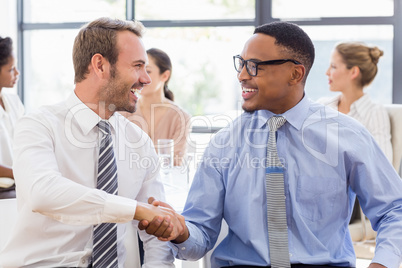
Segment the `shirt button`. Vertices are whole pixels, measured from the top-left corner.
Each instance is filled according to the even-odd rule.
[[[86,260],[82,259],[81,263],[82,261],[82,264],[84,264],[86,263]]]
[[[183,247],[182,246],[181,250],[185,250],[187,248]]]
[[[289,257],[292,257],[292,253],[289,253]]]

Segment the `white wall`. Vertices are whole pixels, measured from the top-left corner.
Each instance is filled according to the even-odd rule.
[[[14,47],[16,50],[17,38],[17,0],[0,0],[0,36],[4,38],[8,36],[12,38],[14,43]]]

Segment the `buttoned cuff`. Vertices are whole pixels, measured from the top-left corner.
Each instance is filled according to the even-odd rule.
[[[192,261],[197,260],[205,255],[205,251],[203,251],[203,247],[199,244],[201,243],[202,245],[202,238],[200,237],[197,238],[197,227],[192,224],[188,222],[186,222],[189,233],[190,234],[188,239],[182,243],[178,244],[170,242],[168,244],[173,251],[175,256],[180,259],[184,260],[188,260]]]
[[[387,267],[399,267],[399,266],[401,263],[401,257],[393,253],[392,250],[379,247],[380,248],[376,248],[375,255],[373,259],[372,258],[372,263],[378,263]]]

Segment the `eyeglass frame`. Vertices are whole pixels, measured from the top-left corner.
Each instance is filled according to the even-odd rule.
[[[291,62],[297,65],[304,65],[298,61],[291,59],[281,59],[264,61],[248,60],[244,60],[240,55],[236,55],[234,56],[233,57],[235,70],[239,73],[241,72],[244,67],[245,66],[246,66],[246,70],[249,75],[253,77],[257,76],[258,72],[258,65],[278,65],[283,64],[287,62]],[[255,75],[250,74],[250,72],[248,66],[248,62],[251,62],[255,64]],[[243,65],[241,69],[239,70],[237,69],[236,64],[236,59],[239,59],[243,61]]]

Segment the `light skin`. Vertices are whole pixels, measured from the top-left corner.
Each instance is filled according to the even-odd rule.
[[[354,66],[350,69],[348,69],[340,54],[335,50],[332,53],[330,61],[330,65],[326,73],[328,77],[329,85],[331,91],[336,92],[341,92],[340,100],[338,104],[338,110],[345,114],[349,113],[351,105],[357,100],[364,95],[363,88],[359,82],[361,78],[361,74],[360,69],[356,66]]]
[[[117,33],[117,46],[119,53],[117,62],[112,67],[107,59],[100,54],[94,54],[88,67],[89,73],[83,81],[77,83],[75,89],[75,93],[79,99],[103,119],[109,119],[115,111],[121,111],[134,112],[138,98],[134,93],[134,90],[141,90],[144,84],[149,84],[151,80],[145,69],[146,64],[148,60],[143,43],[139,37],[129,31],[122,31]],[[167,233],[169,233],[168,238],[172,239],[177,236],[183,234],[184,230],[184,217],[178,214],[173,209],[162,207],[157,207],[146,203],[138,202],[133,219],[138,220],[154,221],[165,227]]]
[[[247,93],[243,92],[242,96],[244,100],[243,109],[247,111],[263,110],[268,110],[276,114],[281,114],[292,108],[303,98],[304,92],[304,86],[303,79],[305,75],[305,70],[304,66],[294,64],[289,62],[281,65],[268,66],[264,65],[260,66],[256,77],[250,76],[244,67],[237,76],[243,90],[245,89],[254,89]],[[251,59],[262,61],[286,58],[289,55],[284,55],[280,47],[274,44],[275,40],[272,36],[261,34],[254,34],[246,43],[240,57],[246,60]],[[168,235],[161,225],[154,222],[141,221],[139,224],[139,229],[144,230],[148,233],[158,237],[162,234],[166,236]],[[184,233],[175,238],[172,243],[181,243],[185,241],[189,238],[190,234],[186,226]],[[149,203],[158,206],[171,207],[167,204],[150,198]],[[368,268],[374,268],[385,267],[377,263],[372,263]]]
[[[10,56],[6,64],[0,67],[0,105],[4,110],[5,108],[3,101],[1,97],[1,92],[3,88],[11,88],[17,83],[19,74],[19,71],[16,66],[17,61],[16,60],[14,56]],[[14,178],[12,169],[8,166],[0,165],[0,177],[3,177]]]
[[[167,80],[169,79],[171,72],[167,70],[161,74],[159,68],[156,64],[152,56],[149,56],[149,62],[146,66],[146,70],[152,81],[150,84],[144,86],[143,90],[141,92],[141,97],[138,101],[143,116],[148,126],[154,125],[158,125],[161,119],[165,114],[167,107],[160,106],[158,109],[151,109],[151,105],[156,104],[163,104],[168,102],[168,101],[164,94],[164,86]]]
[[[89,72],[85,80],[76,84],[75,92],[78,97],[103,119],[109,119],[115,111],[121,111],[134,112],[138,98],[133,91],[142,89],[143,85],[151,83],[151,78],[146,74],[145,65],[148,60],[141,39],[134,34],[128,31],[124,31],[117,34],[117,44],[119,51],[118,59],[114,66],[111,66],[107,59],[100,54],[96,54],[92,57],[90,65],[88,66]],[[115,68],[115,77],[112,77],[113,68]]]

